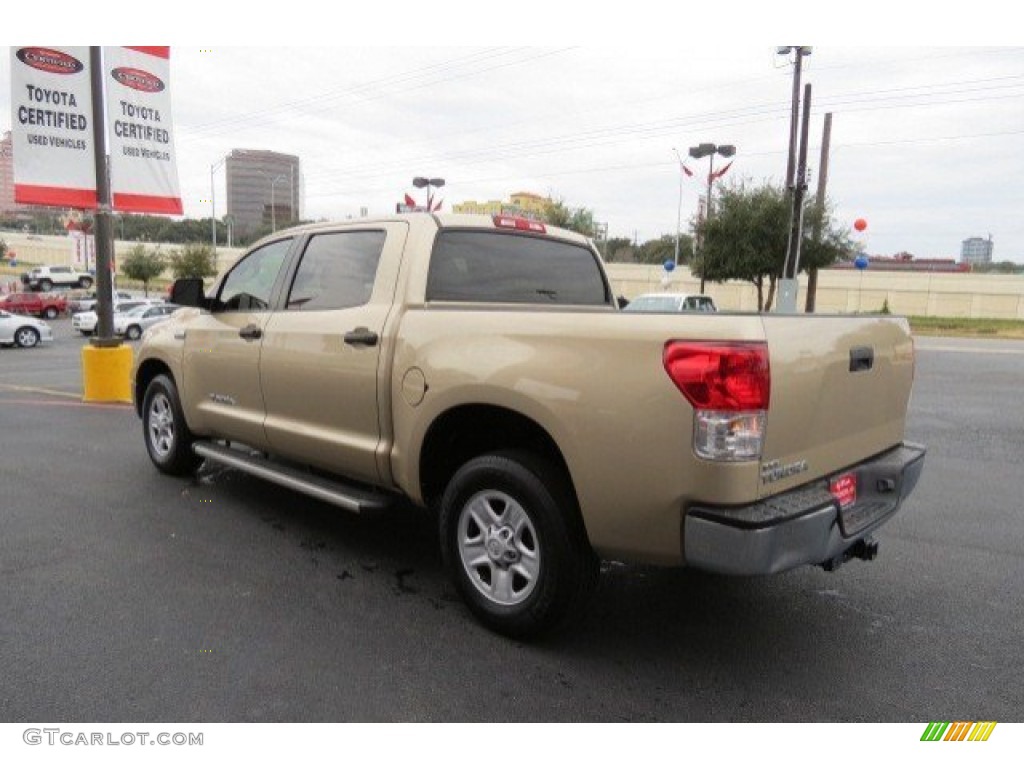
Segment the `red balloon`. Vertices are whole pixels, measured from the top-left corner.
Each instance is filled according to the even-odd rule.
[[[867,224],[866,220],[862,218],[858,218],[854,223],[854,227],[858,232],[862,232],[867,228]]]

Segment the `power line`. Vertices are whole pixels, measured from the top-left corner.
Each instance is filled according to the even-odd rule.
[[[328,97],[320,96],[302,100],[301,104],[315,104],[320,105],[350,96],[361,97],[358,101],[372,101],[391,96],[410,92],[457,80],[475,77],[494,70],[520,65],[537,60],[561,54],[572,48],[564,48],[534,55],[509,62],[500,63],[466,72],[462,72],[445,77],[439,77],[423,82],[410,85],[392,92],[374,92],[383,84],[389,84],[383,81],[354,86],[347,92]],[[235,131],[240,125],[249,128],[271,123],[280,117],[294,111],[296,103],[251,113],[247,117],[227,118],[220,124],[205,129],[201,128],[186,130],[185,134],[196,133],[200,135],[186,135],[182,141],[187,142]],[[418,77],[417,73],[411,72],[399,78],[396,82]]]
[[[521,141],[499,146],[453,153],[442,153],[324,171],[306,178],[329,178],[342,175],[348,180],[402,169],[413,163],[450,163],[473,164],[605,146],[629,139],[655,138],[684,130],[692,131],[741,127],[776,119],[789,111],[782,105],[771,102],[727,112],[718,112],[687,118],[677,118],[653,124],[638,124],[586,131],[564,136]],[[1013,93],[1008,95],[952,99],[913,104],[871,104],[870,100],[860,99],[844,101],[840,98],[824,99],[822,107],[842,114],[883,109],[904,109],[942,106],[980,101],[1020,98],[1021,94]]]
[[[833,145],[834,150],[852,148],[930,143],[1020,135],[1024,134],[1024,129],[973,134],[959,134],[931,137],[920,137],[879,141],[849,142]],[[651,168],[662,168],[678,170],[676,162],[661,160],[648,162],[598,166],[557,171],[549,171],[539,175],[543,178],[549,178],[621,171],[634,171]],[[363,194],[371,192],[388,192],[394,188],[390,186],[362,187],[357,190],[335,191],[324,192],[307,195],[307,198],[325,198]],[[488,183],[514,181],[520,177],[503,175],[459,179],[458,183],[463,184]],[[757,157],[782,155],[786,149],[771,149],[773,150],[743,151],[743,157]]]

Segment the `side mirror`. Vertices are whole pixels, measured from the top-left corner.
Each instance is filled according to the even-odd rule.
[[[616,300],[619,309],[623,309],[630,303],[628,299],[623,295],[619,295]]]
[[[207,308],[208,304],[205,295],[203,280],[199,278],[181,278],[176,280],[172,286],[169,299],[170,303],[190,307]]]

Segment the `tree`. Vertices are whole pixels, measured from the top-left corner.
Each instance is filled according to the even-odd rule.
[[[166,261],[158,248],[148,249],[143,244],[135,244],[121,262],[120,268],[123,274],[132,279],[143,283],[145,295],[148,296],[148,286],[151,280],[161,275],[166,267]]]
[[[593,237],[595,232],[594,215],[592,210],[583,207],[575,208],[569,208],[563,200],[550,200],[544,205],[543,220],[549,225],[575,231],[587,237]]]
[[[635,261],[635,251],[631,239],[623,237],[613,237],[608,239],[606,246],[607,253],[605,261],[612,262],[630,263]]]
[[[643,243],[636,254],[635,260],[640,263],[663,265],[666,261],[675,261],[676,239],[675,235],[666,234],[656,239],[649,240]],[[688,235],[681,235],[679,247],[679,263],[689,263],[692,252],[692,237]]]
[[[851,259],[856,251],[856,245],[853,240],[849,228],[840,227],[832,218],[832,211],[828,204],[823,208],[809,203],[804,214],[804,235],[801,246],[800,269],[808,273],[808,282],[805,308],[805,312],[813,312],[815,307],[818,270],[832,265],[840,261]]]
[[[8,246],[5,240],[0,239],[0,260],[3,260],[6,256],[8,250]]]
[[[719,281],[734,279],[752,282],[758,290],[758,309],[765,309],[764,293],[765,281],[779,274],[784,260],[788,234],[785,194],[782,190],[766,183],[752,190],[741,182],[722,185],[711,216],[699,222],[696,228],[701,245],[695,262],[696,272],[706,280]]]
[[[782,273],[788,246],[790,207],[785,191],[766,182],[753,188],[743,181],[722,186],[709,220],[700,221],[695,227],[701,244],[694,266],[695,272],[712,281],[735,279],[752,282],[758,290],[758,309],[767,310],[770,306],[776,282]],[[838,228],[832,222],[828,209],[821,210],[809,199],[804,210],[804,224],[801,245],[800,272],[820,268],[852,255],[854,249],[848,230]],[[764,294],[767,285],[768,291],[767,301]]]
[[[994,262],[986,264],[974,264],[970,267],[972,272],[981,273],[1012,274],[1024,273],[1024,269],[1021,265],[1011,261],[1004,261],[1000,262]]]
[[[171,252],[169,259],[174,278],[197,277],[203,278],[217,275],[217,270],[212,249],[208,244],[186,244],[180,251],[176,249]]]

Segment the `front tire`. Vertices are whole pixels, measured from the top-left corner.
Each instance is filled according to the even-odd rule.
[[[142,336],[142,332],[140,327],[136,325],[132,325],[127,328],[125,332],[126,338],[133,341],[138,339]]]
[[[93,282],[91,278],[86,277],[82,278],[78,281],[78,286],[83,289],[88,289],[92,287]]]
[[[27,348],[35,347],[40,342],[40,333],[34,328],[26,326],[17,330],[15,334],[15,342],[18,347]]]
[[[152,462],[163,473],[177,476],[188,475],[198,467],[202,460],[191,450],[195,439],[186,424],[175,384],[169,376],[162,374],[155,377],[147,387],[143,403],[142,415],[146,447]]]
[[[52,289],[53,285],[52,281],[48,279],[44,279],[39,282],[39,287],[42,292],[48,292]]]
[[[440,527],[443,553],[449,574],[469,608],[484,625],[500,633],[519,638],[534,637],[555,628],[584,605],[598,578],[598,562],[576,518],[576,503],[567,481],[561,474],[530,454],[502,453],[473,458],[455,473],[441,501]]]
[[[52,320],[56,318],[59,314],[58,310],[54,307],[47,307],[44,311],[44,315],[46,319]]]

